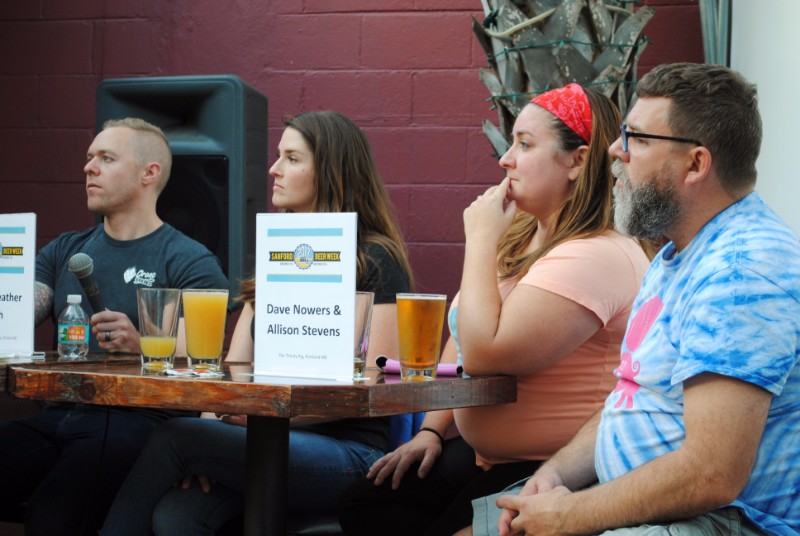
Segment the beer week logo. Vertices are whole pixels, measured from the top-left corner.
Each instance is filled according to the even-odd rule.
[[[23,247],[19,247],[15,246],[8,247],[4,246],[0,242],[0,258],[9,258],[23,255]]]
[[[285,265],[293,263],[298,268],[302,270],[306,270],[316,263],[324,265],[330,262],[341,262],[341,251],[314,251],[310,245],[304,243],[298,245],[294,251],[270,251],[269,262],[277,262]]]

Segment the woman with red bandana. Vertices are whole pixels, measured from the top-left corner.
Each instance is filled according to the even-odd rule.
[[[499,161],[507,176],[476,199],[464,212],[465,256],[460,289],[448,316],[452,336],[442,355],[442,362],[459,360],[469,375],[507,374],[518,377],[517,403],[427,413],[420,432],[409,442],[375,462],[366,478],[347,489],[340,499],[340,520],[347,535],[375,534],[376,526],[383,535],[449,536],[472,524],[472,500],[498,491],[526,477],[571,439],[580,426],[601,407],[616,380],[612,372],[619,363],[619,353],[631,306],[649,262],[639,244],[613,230],[612,179],[608,149],[619,133],[619,114],[611,101],[597,92],[573,84],[538,95],[521,111],[514,125],[512,145]]]

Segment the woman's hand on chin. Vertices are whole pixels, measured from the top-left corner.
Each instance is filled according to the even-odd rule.
[[[507,202],[510,178],[506,177],[500,184],[488,188],[485,193],[477,197],[464,212],[464,219],[465,233],[467,240],[475,240],[496,245],[509,228],[516,212],[516,205],[514,201]]]

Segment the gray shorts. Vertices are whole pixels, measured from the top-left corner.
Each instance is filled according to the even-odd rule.
[[[472,523],[473,536],[498,536],[498,531],[497,527],[502,510],[496,506],[496,502],[499,497],[505,495],[518,495],[525,483],[525,481],[508,488],[504,491],[476,499],[472,500],[473,514],[473,525]]]
[[[603,532],[601,536],[765,536],[764,532],[754,525],[737,507],[726,507],[698,517],[662,525],[643,525],[636,527],[614,529]],[[496,506],[496,499],[502,495],[518,494],[522,488],[522,484],[499,493],[473,500],[473,536],[498,536],[497,524],[502,510]]]

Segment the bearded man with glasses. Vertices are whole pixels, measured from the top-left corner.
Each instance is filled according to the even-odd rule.
[[[543,464],[522,488],[475,501],[474,534],[488,534],[477,526],[494,524],[491,518],[479,518],[479,510],[497,513],[499,535],[601,534],[612,535],[677,534],[722,535],[798,534],[800,525],[800,369],[796,364],[800,350],[800,241],[754,191],[762,131],[755,86],[726,67],[701,64],[660,65],[642,78],[637,88],[638,98],[609,153],[615,158],[615,222],[618,230],[642,239],[664,239],[668,241],[653,261],[634,304],[621,352],[621,364],[614,372],[619,381],[601,411],[589,420],[568,445]]]

